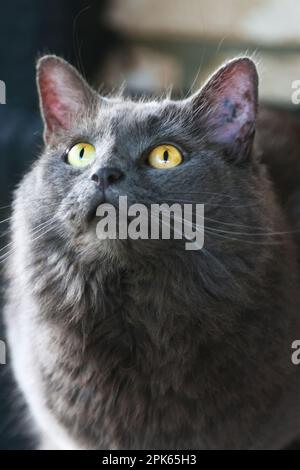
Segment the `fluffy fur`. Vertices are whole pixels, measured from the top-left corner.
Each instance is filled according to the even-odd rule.
[[[299,336],[299,281],[296,244],[291,227],[277,199],[265,167],[252,149],[257,107],[257,78],[254,64],[247,58],[237,59],[221,68],[197,94],[183,101],[134,102],[120,98],[104,99],[91,90],[72,67],[56,57],[46,57],[39,62],[38,73],[42,110],[45,121],[45,150],[23,180],[15,194],[12,228],[13,251],[7,270],[9,283],[5,316],[16,377],[27,401],[41,441],[47,437],[55,448],[122,449],[226,449],[281,448],[299,435],[299,372],[291,362],[291,342]],[[91,215],[99,203],[99,192],[91,178],[92,171],[100,166],[118,167],[126,176],[107,190],[107,201],[116,205],[119,195],[127,195],[129,203],[193,202],[205,204],[205,248],[198,252],[184,251],[184,241],[118,240],[99,241],[95,234],[96,221]],[[183,150],[185,163],[169,171],[150,168],[146,163],[147,150],[167,140]],[[77,140],[94,143],[98,156],[92,168],[77,170],[67,165],[61,156]]]

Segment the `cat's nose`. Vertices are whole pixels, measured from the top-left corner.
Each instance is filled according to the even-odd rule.
[[[124,176],[123,172],[117,168],[109,167],[105,167],[99,169],[95,172],[92,174],[91,178],[101,190],[104,190],[109,186],[119,180]]]

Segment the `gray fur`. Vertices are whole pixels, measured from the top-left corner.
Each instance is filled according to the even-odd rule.
[[[8,262],[9,287],[5,315],[16,376],[25,395],[41,436],[47,436],[57,448],[122,449],[222,449],[281,448],[299,435],[298,370],[291,362],[291,343],[299,334],[299,284],[296,243],[290,234],[274,236],[269,232],[291,232],[276,198],[265,168],[251,151],[252,130],[230,155],[225,145],[211,141],[212,128],[207,125],[214,110],[205,106],[197,96],[178,102],[167,99],[150,102],[134,102],[120,98],[105,100],[86,90],[84,109],[69,130],[55,133],[16,191],[13,208],[12,237],[14,251]],[[95,220],[91,221],[86,215],[97,206],[98,192],[90,178],[93,167],[78,171],[67,165],[60,156],[77,139],[92,142],[98,150],[95,166],[119,167],[126,176],[107,191],[109,202],[116,203],[119,195],[127,195],[129,203],[167,202],[171,199],[205,204],[205,249],[199,252],[184,251],[184,241],[98,241],[95,236]],[[183,148],[185,163],[169,171],[154,170],[145,164],[145,151],[167,139]],[[50,219],[54,221],[50,228],[31,236],[34,228]],[[55,59],[72,74],[70,67],[59,59]]]

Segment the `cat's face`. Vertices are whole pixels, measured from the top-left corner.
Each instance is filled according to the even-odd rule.
[[[105,202],[118,206],[119,196],[127,196],[129,204],[142,203],[149,207],[154,203],[200,203],[206,205],[206,213],[224,221],[247,219],[251,223],[252,214],[255,220],[257,212],[251,210],[251,202],[256,198],[255,171],[252,167],[251,150],[254,132],[257,101],[257,78],[254,64],[248,59],[240,59],[231,62],[217,72],[198,93],[182,101],[163,100],[150,102],[134,102],[120,98],[106,99],[94,93],[72,67],[60,59],[50,56],[40,59],[38,67],[38,79],[41,106],[45,123],[45,151],[37,165],[38,183],[33,193],[36,199],[39,193],[43,201],[40,218],[54,218],[60,226],[60,235],[70,243],[80,247],[97,246],[104,243],[96,239],[96,207]],[[168,149],[168,154],[162,153],[166,166],[150,158],[154,149]]]

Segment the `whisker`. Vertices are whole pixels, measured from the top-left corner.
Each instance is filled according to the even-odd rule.
[[[2,224],[7,222],[12,219],[10,218],[12,217],[9,217],[5,219],[1,221],[0,220],[0,224]]]
[[[9,258],[12,254],[16,252],[16,248],[14,248],[10,250],[5,254],[1,256],[0,257],[0,265],[3,265]],[[33,241],[35,241],[39,239],[48,233],[52,230],[53,226],[52,226],[49,228],[44,232],[37,237],[32,240]]]
[[[251,228],[253,229],[253,224],[252,226],[243,224],[237,224],[229,222],[226,222],[211,218],[207,216],[204,216],[204,219],[217,223],[219,223],[223,225],[236,226],[238,227]],[[206,205],[204,202],[204,206]],[[173,200],[168,200],[171,201]],[[192,204],[190,201],[189,202]],[[225,206],[228,207],[230,206]],[[193,204],[195,204],[194,202]],[[234,205],[233,207],[235,207]],[[259,228],[258,226],[257,228]]]
[[[213,203],[209,201],[200,202],[206,206],[216,207],[229,208],[238,208],[257,207],[259,203],[243,204],[224,204],[220,205],[220,203]],[[185,199],[171,199],[165,198],[163,202],[167,201],[173,203],[181,203],[196,204],[197,202]]]
[[[284,242],[282,241],[255,241],[226,236],[219,233],[217,233],[213,230],[206,226],[205,230],[212,235],[217,236],[217,237],[232,241],[234,241],[251,244],[256,245],[280,245]]]
[[[37,237],[35,237],[35,238],[30,241],[33,242],[39,239],[48,233],[52,230],[55,224],[54,222],[55,222],[54,220],[52,225],[50,225],[50,227],[48,229]]]
[[[198,80],[200,73],[202,69],[204,58],[206,53],[206,49],[204,47],[202,52],[200,64],[197,71],[194,79],[191,85],[188,90],[183,99],[185,99],[190,96],[191,93],[193,93],[193,89],[195,85]]]
[[[175,191],[177,192],[169,192],[169,194],[173,194],[180,195],[178,194],[196,195],[207,194],[215,196],[225,197],[233,199],[239,199],[239,197],[237,196],[235,196],[224,193],[215,192],[207,191],[190,192],[188,191],[184,192],[180,191],[182,192]]]
[[[10,229],[8,230],[7,230],[3,233],[0,234],[0,238],[4,238],[6,236],[10,233]]]
[[[52,218],[51,220],[38,225],[29,235],[34,236],[41,232],[43,230],[47,228],[50,228],[44,232],[39,236],[30,241],[34,241],[43,236],[47,233],[53,228],[54,224],[54,220]],[[1,264],[7,260],[11,254],[13,254],[16,248],[12,248],[7,252],[0,256],[0,264]],[[5,246],[0,249],[0,253],[4,251],[13,246],[14,241],[11,241]]]
[[[30,234],[31,235],[35,235],[45,228],[48,225],[52,222],[52,220],[39,224],[38,226],[34,227]],[[0,249],[0,253],[2,252],[10,246],[14,244],[13,243],[12,241]]]
[[[231,272],[228,271],[228,270],[221,261],[216,258],[209,250],[203,247],[202,247],[201,251],[206,255],[207,255],[212,259],[216,262],[215,263],[219,265],[223,270],[232,280],[235,286],[241,291],[242,291],[242,289],[240,285],[237,281],[236,279]]]
[[[267,232],[255,233],[257,232],[249,233],[232,231],[220,229],[213,227],[208,226],[208,228],[217,232],[228,234],[251,237],[251,236],[255,237],[262,236],[275,236],[286,235],[299,232],[299,230],[291,231],[285,231],[271,232]],[[216,222],[218,222],[212,219],[207,218],[205,218],[210,221]]]
[[[252,244],[267,245],[279,245],[283,243],[282,241],[271,241],[273,242],[267,241],[253,241],[245,239],[230,237],[223,235],[226,233],[234,234],[235,235],[239,235],[239,233],[215,229],[206,225],[204,227],[203,225],[204,231],[208,231],[208,233],[213,234],[222,238],[233,241],[237,241],[244,242]],[[202,227],[197,226],[195,223],[191,222],[184,218],[181,219],[173,215],[173,218],[178,221],[187,223],[198,230],[201,230]],[[161,211],[164,213],[168,215],[169,215],[169,213],[165,211]],[[263,234],[258,234],[261,235]]]
[[[201,249],[199,246],[199,251],[200,251],[209,256],[215,261],[232,280],[235,286],[240,290],[242,290],[241,287],[231,272],[229,272],[227,268],[207,249],[202,246]],[[176,234],[177,233],[178,233],[184,237],[182,238],[186,241],[190,241],[183,235],[179,232],[173,228]],[[161,221],[162,223],[170,228],[172,227],[162,220]],[[185,220],[187,223],[191,223],[189,221]],[[195,241],[194,244],[195,242],[197,246],[197,244]]]
[[[34,233],[38,233],[35,231],[39,231],[44,228],[46,228],[44,227],[52,223],[54,220],[52,217],[51,219],[44,222],[33,228],[33,231],[32,229],[31,235],[36,234]]]
[[[207,227],[218,232],[244,236],[278,236],[282,235],[295,234],[300,232],[300,229],[291,230],[285,231],[265,231],[265,229],[258,227],[242,224],[227,222],[205,216],[198,215],[203,219],[215,223],[223,225],[235,227],[250,228],[252,229],[255,228],[258,230],[261,230],[261,232],[246,232],[248,233],[242,232],[230,231],[213,227]]]
[[[5,250],[9,247],[13,245],[13,242],[9,242],[9,243],[0,249],[0,253]]]
[[[15,249],[11,250],[7,253],[4,255],[0,257],[0,265],[4,264],[7,260],[15,251]]]

